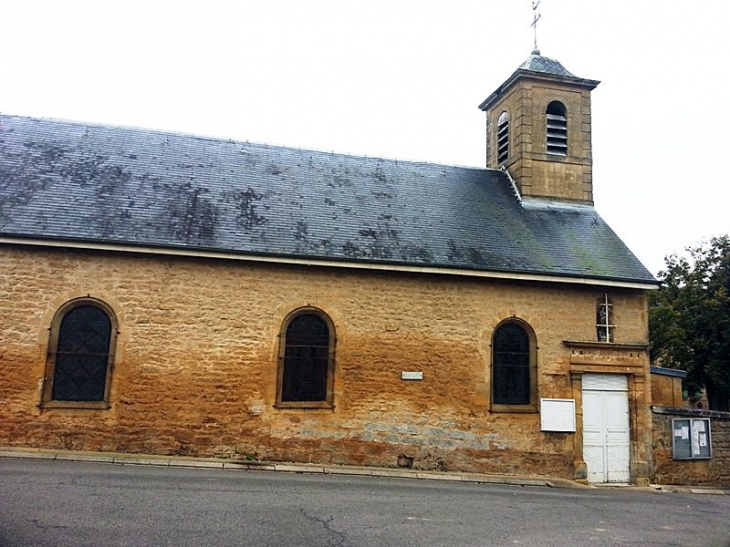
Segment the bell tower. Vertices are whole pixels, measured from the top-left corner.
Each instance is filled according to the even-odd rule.
[[[577,77],[568,71],[558,61],[542,56],[536,48],[527,60],[496,90],[480,104],[479,108],[487,114],[487,147],[486,158],[487,168],[505,168],[514,180],[522,196],[589,204],[593,204],[591,128],[591,106],[590,93],[600,82]]]

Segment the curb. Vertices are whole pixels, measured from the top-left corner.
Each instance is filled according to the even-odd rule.
[[[269,471],[305,474],[320,474],[398,478],[421,480],[510,485],[514,486],[582,489],[595,489],[595,486],[581,484],[567,479],[493,475],[473,473],[461,473],[337,465],[258,461],[240,461],[172,456],[138,455],[47,450],[43,449],[24,449],[20,450],[0,448],[0,458],[19,459],[35,459],[128,465],[182,468],[233,469],[248,471]],[[651,485],[647,487],[623,486],[617,488],[659,493],[730,495],[730,490],[706,487],[667,485]]]
[[[718,495],[730,495],[730,490],[720,488],[700,486],[682,485],[653,485],[649,486],[656,491],[672,493],[687,494]]]
[[[520,486],[563,488],[590,488],[564,479],[553,479],[512,476],[486,475],[474,473],[461,473],[366,467],[323,464],[305,464],[259,461],[239,461],[181,457],[177,456],[131,455],[111,453],[97,453],[35,449],[12,450],[0,448],[0,458],[23,459],[36,459],[66,461],[74,461],[120,465],[142,465],[164,467],[221,469],[235,469],[249,471],[270,471],[306,474],[321,474],[359,476],[473,483],[496,484]]]

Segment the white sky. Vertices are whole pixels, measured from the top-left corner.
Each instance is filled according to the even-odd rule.
[[[0,109],[2,113],[144,127],[354,154],[484,167],[485,121],[477,106],[529,56],[533,43],[530,0],[169,0],[0,0]],[[730,127],[727,50],[730,4],[727,0],[609,0],[542,0],[538,37],[541,54],[556,59],[577,76],[603,81],[593,93],[594,190],[597,209],[651,271],[661,270],[664,256],[730,230],[727,134]]]

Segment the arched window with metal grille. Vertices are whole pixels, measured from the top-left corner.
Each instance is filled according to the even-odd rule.
[[[291,407],[327,407],[332,405],[332,389],[334,370],[334,327],[330,318],[319,309],[307,308],[292,313],[284,323],[281,334],[279,362],[279,386],[276,406]]]
[[[60,308],[53,320],[51,327],[48,356],[44,381],[43,406],[108,408],[108,399],[117,330],[115,317],[111,309],[102,302],[92,299],[79,299],[70,302]]]
[[[494,332],[492,342],[492,366],[491,377],[493,410],[531,410],[536,408],[536,346],[532,330],[524,321],[510,320],[501,324]]]

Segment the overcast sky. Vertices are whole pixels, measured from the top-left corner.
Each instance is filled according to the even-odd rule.
[[[528,57],[533,47],[531,0],[204,0],[92,0],[0,0],[0,113],[145,127],[361,155],[484,167],[484,116],[478,105]],[[730,232],[728,159],[729,93],[725,83],[730,4],[727,0],[667,1],[641,0],[541,0],[537,42],[543,55],[556,59],[577,76],[603,81],[593,92],[594,191],[597,210],[654,274],[663,267],[663,257],[713,236]]]

